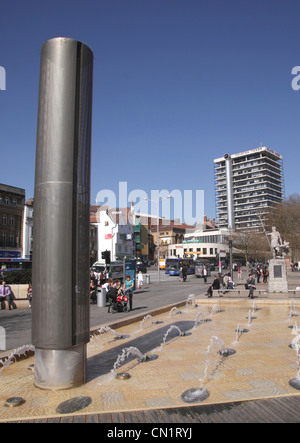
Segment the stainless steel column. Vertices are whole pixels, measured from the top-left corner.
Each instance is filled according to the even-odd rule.
[[[227,199],[227,206],[228,224],[228,228],[230,232],[229,237],[229,251],[230,271],[232,277],[233,275],[233,245],[232,241],[233,239],[232,235],[235,228],[234,205],[233,183],[232,162],[232,157],[228,154],[224,154],[225,162],[226,177]]]
[[[91,141],[93,52],[85,45],[75,40],[67,38],[56,38],[45,42],[41,51],[38,121],[37,135],[34,208],[33,275],[32,333],[32,343],[36,347],[35,366],[35,386],[46,389],[64,389],[83,384],[86,379],[86,346],[89,341],[89,231],[90,197],[90,163]]]

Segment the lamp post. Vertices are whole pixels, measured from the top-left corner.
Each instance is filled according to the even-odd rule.
[[[159,248],[160,250],[159,241],[159,206],[160,198],[157,199],[159,200],[153,200],[146,198],[144,198],[144,200],[156,203],[157,205],[157,265],[158,279],[158,283],[160,283],[160,271],[159,254]],[[161,198],[162,201],[165,200],[172,198],[172,196],[170,195],[164,198]]]

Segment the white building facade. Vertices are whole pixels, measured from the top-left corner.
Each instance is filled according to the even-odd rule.
[[[97,259],[99,262],[102,258],[102,252],[110,251],[110,260],[113,261],[123,260],[125,258],[135,258],[135,245],[133,231],[133,227],[128,215],[128,209],[111,209],[99,209],[96,215],[97,222],[92,224],[96,227],[97,233]]]
[[[31,259],[33,246],[33,233],[34,213],[34,209],[33,202],[34,201],[30,200],[25,204],[24,208],[23,229],[23,241],[22,254],[22,258],[27,259]]]
[[[196,230],[193,232],[186,233],[182,243],[169,245],[168,250],[168,257],[173,258],[177,257],[179,258],[190,257],[194,259],[207,259],[212,263],[220,260],[224,260],[228,257],[229,251],[229,231],[226,229],[215,229],[203,231],[201,230]]]

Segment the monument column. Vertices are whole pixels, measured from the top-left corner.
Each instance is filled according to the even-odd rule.
[[[67,38],[54,38],[44,43],[41,52],[39,99],[36,153],[34,209],[33,277],[32,342],[35,347],[35,386],[46,389],[65,389],[83,384],[86,379],[86,346],[89,341],[89,237],[90,197],[90,163],[91,139],[93,53],[87,46],[75,40]]]

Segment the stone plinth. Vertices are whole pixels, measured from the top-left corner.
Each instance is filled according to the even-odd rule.
[[[270,260],[269,269],[269,292],[275,293],[284,292],[288,292],[287,272],[285,260],[282,258],[276,258],[278,259],[274,259]]]

